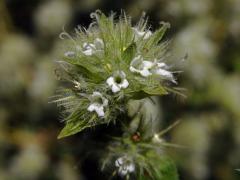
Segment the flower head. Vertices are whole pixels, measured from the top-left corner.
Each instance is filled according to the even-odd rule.
[[[153,33],[149,30],[145,31],[138,30],[137,28],[133,28],[135,35],[136,38],[143,38],[144,40],[149,38],[152,34]]]
[[[129,157],[125,156],[121,157],[120,157],[115,161],[115,165],[118,169],[118,172],[120,176],[124,176],[135,171],[135,165]]]
[[[164,95],[172,90],[168,87],[172,83],[165,83],[165,80],[175,82],[173,74],[168,66],[159,58],[163,59],[168,58],[166,52],[168,43],[161,43],[163,35],[170,25],[164,22],[159,29],[153,33],[148,28],[147,21],[144,16],[140,20],[137,25],[133,25],[128,17],[123,13],[117,20],[113,14],[108,18],[98,10],[91,14],[92,22],[86,29],[80,26],[76,27],[74,36],[64,31],[60,34],[60,38],[66,43],[67,50],[65,50],[61,53],[63,57],[59,62],[56,73],[60,80],[64,80],[63,86],[57,93],[55,102],[60,106],[64,106],[64,111],[66,124],[58,137],[65,137],[75,134],[87,128],[101,124],[106,123],[116,122],[123,114],[127,114],[128,107],[127,102],[133,99],[140,99],[151,96]]]
[[[126,74],[122,71],[117,71],[112,75],[114,76],[109,77],[106,82],[107,83],[109,87],[111,87],[113,93],[119,92],[122,88],[127,88],[129,84],[126,78]]]
[[[93,93],[90,98],[91,102],[91,103],[88,108],[87,110],[91,112],[95,111],[99,117],[104,117],[105,113],[104,112],[104,106],[105,108],[108,104],[108,100],[105,98],[103,96],[100,92],[93,92]]]

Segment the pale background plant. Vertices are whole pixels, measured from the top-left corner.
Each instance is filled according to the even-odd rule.
[[[165,135],[166,140],[173,143],[187,145],[189,149],[169,148],[167,151],[176,163],[180,179],[204,180],[211,179],[238,180],[240,173],[234,169],[240,168],[239,111],[239,56],[240,28],[239,17],[239,0],[205,0],[195,3],[190,0],[171,1],[167,0],[103,1],[97,0],[83,1],[61,0],[37,1],[24,0],[20,1],[16,0],[7,1],[3,0],[0,4],[0,63],[0,125],[0,180],[22,178],[75,180],[82,179],[108,179],[98,168],[102,165],[97,164],[105,151],[100,153],[99,150],[105,149],[111,138],[101,136],[101,134],[111,134],[118,137],[122,134],[110,124],[87,129],[73,136],[60,140],[55,140],[63,124],[59,119],[60,109],[57,110],[56,106],[49,103],[48,97],[53,95],[56,86],[53,63],[59,53],[62,42],[58,36],[63,27],[69,34],[79,24],[87,28],[91,21],[89,14],[97,9],[101,9],[107,16],[112,11],[120,13],[121,9],[125,10],[132,19],[133,25],[137,22],[143,11],[147,12],[149,19],[150,30],[154,31],[159,28],[159,21],[166,21],[172,25],[162,40],[171,39],[170,47],[174,60],[178,59],[187,53],[189,57],[185,64],[177,64],[176,68],[184,71],[178,78],[178,85],[186,88],[188,98],[183,101],[179,96],[165,96],[156,100],[158,105],[150,106],[151,100],[144,103],[146,108],[151,107],[144,116],[153,116],[159,118],[159,125],[154,126],[157,132],[181,118],[181,122]],[[132,133],[138,126],[140,115],[138,115],[132,125]],[[202,78],[197,78],[192,67],[197,70],[198,64],[201,70],[196,73]],[[37,167],[35,163],[37,158],[41,162]],[[26,158],[26,154],[31,154],[34,158]],[[38,24],[37,17],[41,20],[42,24]],[[40,10],[45,8],[50,10]],[[45,12],[50,12],[46,16]]]

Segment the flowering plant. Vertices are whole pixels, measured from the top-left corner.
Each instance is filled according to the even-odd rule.
[[[64,31],[60,36],[64,41],[65,48],[58,62],[59,67],[56,71],[63,83],[63,88],[59,89],[54,101],[64,108],[65,121],[66,125],[60,133],[58,138],[61,138],[75,134],[89,127],[93,127],[100,124],[104,124],[115,123],[119,121],[126,126],[131,122],[127,113],[129,109],[128,104],[130,100],[139,100],[156,96],[166,95],[170,92],[178,92],[171,86],[177,84],[175,76],[171,66],[167,62],[167,54],[168,41],[160,42],[165,32],[170,26],[168,23],[162,22],[160,28],[153,33],[147,25],[147,21],[144,16],[139,21],[134,27],[131,22],[131,19],[123,13],[117,20],[114,14],[107,17],[98,10],[90,15],[93,21],[87,29],[79,26],[75,30],[75,34],[73,37]],[[118,148],[122,146],[117,146],[115,149],[119,157],[115,161],[115,166],[118,170],[118,175],[129,177],[129,174],[140,168],[136,163],[136,158],[126,153],[126,149]],[[125,140],[123,144],[128,144],[127,146],[135,149],[144,148],[143,152],[149,151],[148,147],[140,146],[145,143],[138,144]],[[157,153],[150,153],[155,151],[155,146],[149,145],[150,149],[148,158],[157,157]],[[138,161],[142,161],[145,155],[139,155]],[[135,132],[129,134],[129,137],[121,137],[128,140]],[[142,175],[144,168],[148,168],[144,166],[140,170]],[[150,170],[145,172],[150,175]],[[152,142],[148,140],[147,143]]]

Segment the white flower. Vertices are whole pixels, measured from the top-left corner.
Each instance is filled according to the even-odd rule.
[[[83,46],[83,53],[87,56],[89,56],[93,55],[93,54],[95,50],[95,45],[91,43],[84,43]]]
[[[165,63],[159,62],[155,59],[154,62],[150,61],[146,61],[139,55],[132,60],[130,64],[130,71],[133,72],[138,73],[144,77],[146,77],[154,74],[155,75],[159,75],[161,78],[169,80],[175,83],[177,83],[174,78],[173,73],[167,70],[169,68]]]
[[[102,39],[96,38],[94,41],[94,43],[83,43],[83,48],[82,52],[87,56],[91,56],[96,53],[96,52],[101,51],[103,50],[104,44]]]
[[[73,51],[68,51],[63,54],[67,57],[74,57],[75,56],[75,52]]]
[[[106,82],[107,83],[109,87],[111,87],[113,93],[119,92],[122,88],[127,88],[129,84],[126,78],[126,76],[124,72],[122,71],[117,71],[112,75],[114,76],[109,77]]]
[[[130,173],[135,171],[135,166],[131,159],[126,156],[122,156],[124,157],[119,157],[115,162],[115,166],[118,168],[118,172],[120,176],[124,176]]]
[[[136,36],[136,38],[143,38],[144,40],[149,38],[152,34],[153,33],[149,30],[145,31],[141,31],[136,28],[133,28],[134,32]]]
[[[151,69],[154,65],[154,63],[150,61],[144,61],[142,57],[140,55],[136,57],[131,61],[130,66],[130,70],[131,72],[135,72],[140,74],[145,77],[152,75]]]
[[[91,112],[95,111],[99,117],[104,117],[105,113],[104,112],[104,106],[105,108],[108,104],[108,100],[102,96],[103,95],[99,92],[93,92],[93,93],[90,98],[91,102],[91,103],[88,108],[87,110]]]
[[[171,81],[175,83],[177,83],[174,78],[173,73],[167,70],[166,69],[170,68],[164,63],[156,63],[156,65],[154,69],[153,70],[154,73],[161,76],[163,78]]]

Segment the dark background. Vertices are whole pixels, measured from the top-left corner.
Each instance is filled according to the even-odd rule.
[[[114,12],[118,14],[124,9],[135,23],[144,11],[148,14],[152,30],[156,29],[161,21],[171,22],[171,28],[167,33],[164,39],[171,39],[171,53],[176,60],[181,59],[187,52],[188,58],[186,62],[178,66],[184,72],[179,75],[179,86],[187,89],[186,94],[188,98],[184,99],[171,95],[160,98],[162,117],[162,128],[181,118],[181,123],[167,135],[167,139],[175,143],[188,146],[192,151],[173,149],[171,153],[177,165],[181,179],[192,180],[236,180],[240,178],[240,172],[236,171],[240,166],[240,20],[240,0],[203,0],[199,1],[187,0],[126,0],[122,1],[104,0],[91,0],[87,1],[75,0],[51,0],[47,1],[33,0],[0,0],[0,179],[7,180],[17,179],[32,180],[55,179],[64,180],[87,179],[91,180],[100,179],[108,179],[100,170],[97,160],[101,155],[107,141],[105,134],[111,133],[112,127],[99,127],[93,130],[87,130],[71,137],[60,140],[56,138],[63,125],[60,121],[60,110],[53,104],[48,103],[56,90],[57,84],[54,72],[54,61],[61,42],[58,36],[64,27],[69,33],[78,24],[88,26],[91,21],[90,14],[98,8],[107,14]]]

